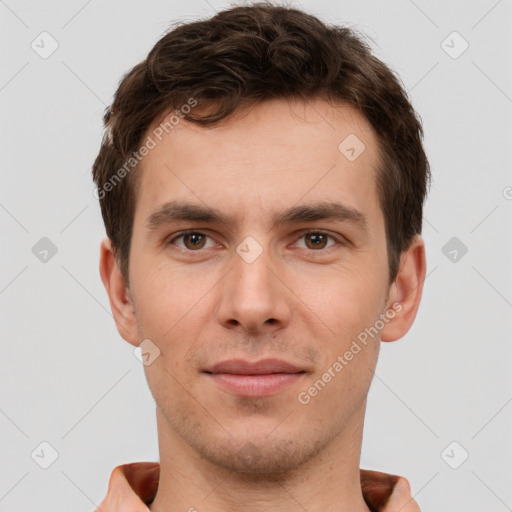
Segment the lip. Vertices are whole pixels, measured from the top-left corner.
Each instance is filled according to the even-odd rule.
[[[283,360],[275,359],[266,359],[254,362],[247,361],[242,359],[233,359],[220,362],[207,369],[206,372],[216,374],[222,373],[223,374],[250,375],[264,375],[280,373],[294,374],[306,371],[293,364]]]
[[[276,359],[269,359],[253,362],[238,359],[219,362],[204,372],[217,386],[226,391],[236,395],[250,397],[259,397],[273,395],[296,383],[302,378],[306,371],[289,362]]]

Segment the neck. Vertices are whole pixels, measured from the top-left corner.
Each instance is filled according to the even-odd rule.
[[[234,512],[242,509],[248,512],[266,512],[276,510],[287,512],[304,511],[369,512],[361,491],[359,467],[365,408],[364,402],[340,433],[312,458],[295,468],[278,473],[240,473],[216,465],[202,457],[176,433],[161,410],[157,407],[157,419],[160,456],[160,474],[158,492],[150,508],[151,512]]]

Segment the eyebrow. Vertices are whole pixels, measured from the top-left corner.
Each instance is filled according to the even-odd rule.
[[[284,224],[294,224],[321,220],[349,222],[366,234],[368,233],[368,222],[364,214],[355,208],[335,202],[321,202],[307,205],[295,206],[273,215],[272,221],[274,226],[280,226]],[[149,216],[146,221],[146,229],[148,233],[154,232],[163,226],[177,222],[183,221],[198,222],[223,225],[229,229],[235,228],[235,219],[217,209],[198,204],[176,201],[170,201],[165,203]]]

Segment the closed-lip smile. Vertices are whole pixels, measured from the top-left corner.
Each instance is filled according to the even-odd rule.
[[[241,359],[232,359],[216,363],[203,372],[218,386],[224,391],[236,395],[248,397],[259,397],[273,395],[301,379],[307,371],[287,361],[276,359],[268,359],[252,362]]]
[[[282,373],[294,374],[297,373],[303,373],[306,371],[293,364],[283,360],[275,359],[266,359],[254,362],[246,361],[242,359],[233,359],[220,362],[206,370],[207,373],[217,374],[222,373],[226,374],[249,375],[260,375]]]

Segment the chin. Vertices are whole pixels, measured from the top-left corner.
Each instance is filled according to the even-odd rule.
[[[303,465],[316,455],[328,444],[328,440],[314,440],[309,436],[299,439],[294,439],[291,435],[278,436],[274,433],[271,437],[264,435],[258,436],[246,435],[235,440],[232,436],[215,440],[211,438],[207,439],[196,436],[189,440],[191,445],[199,455],[213,464],[226,470],[248,475],[274,475],[291,471]]]

